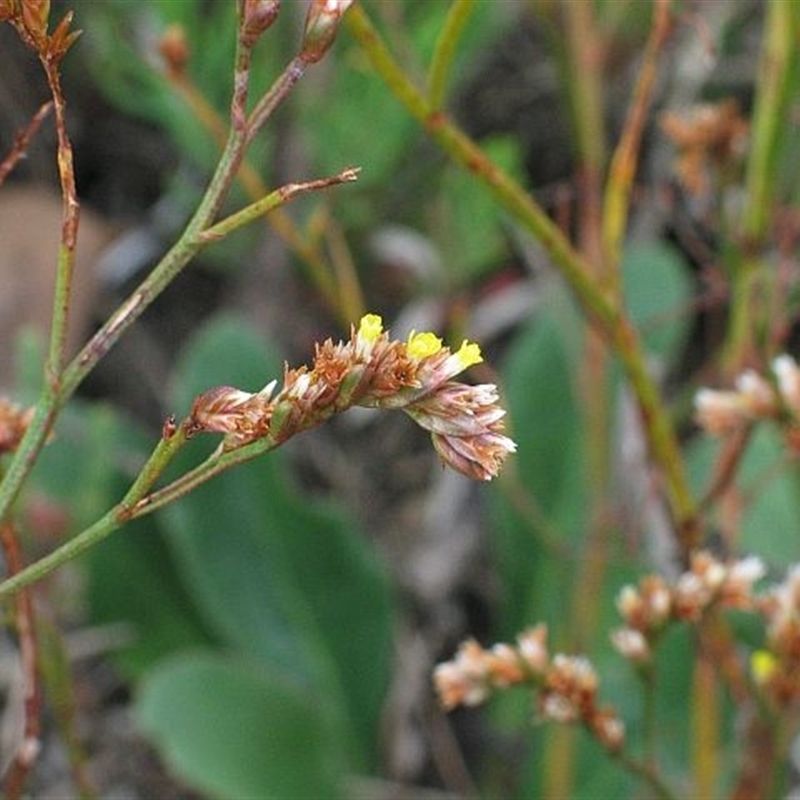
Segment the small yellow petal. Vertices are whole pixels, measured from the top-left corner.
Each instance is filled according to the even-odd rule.
[[[358,333],[358,337],[366,342],[373,343],[379,338],[383,330],[382,319],[379,315],[370,313],[365,315],[361,318]]]
[[[465,339],[456,355],[464,369],[483,361],[479,345],[476,343],[472,343]]]
[[[756,650],[751,657],[751,672],[756,683],[762,684],[769,680],[769,679],[775,671],[777,666],[777,660],[773,654],[765,650]]]
[[[419,333],[412,332],[409,337],[407,345],[407,351],[409,356],[416,359],[422,359],[435,354],[442,349],[442,340],[431,332]]]

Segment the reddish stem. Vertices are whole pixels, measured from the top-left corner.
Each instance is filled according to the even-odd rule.
[[[12,800],[22,797],[25,781],[39,753],[40,740],[41,688],[33,619],[33,606],[31,598],[31,589],[21,589],[14,599],[15,609],[15,622],[18,635],[24,692],[24,728],[23,737],[3,782],[3,795]],[[7,523],[0,525],[0,543],[4,553],[9,575],[17,574],[24,566],[20,547],[12,525]]]
[[[53,101],[48,101],[41,105],[26,127],[17,132],[14,139],[14,143],[9,153],[0,163],[0,186],[4,183],[6,178],[20,160],[25,157],[29,144],[38,131],[43,121],[53,108]]]

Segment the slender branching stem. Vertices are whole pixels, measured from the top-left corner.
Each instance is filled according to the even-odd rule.
[[[55,569],[70,561],[97,544],[122,525],[137,516],[133,511],[137,504],[148,492],[187,440],[188,436],[185,426],[179,426],[175,431],[163,436],[123,499],[95,523],[47,555],[14,574],[0,584],[0,600],[13,595],[21,589],[37,581]]]
[[[304,73],[307,63],[299,57],[294,58],[247,116],[247,104],[251,45],[241,35],[237,41],[230,129],[219,162],[199,205],[177,242],[64,369],[63,360],[78,218],[71,150],[64,121],[64,105],[56,62],[42,58],[53,96],[59,140],[58,157],[65,208],[55,300],[50,351],[42,394],[32,419],[0,485],[0,521],[5,519],[53,426],[58,412],[93,368],[175,278],[201,248],[302,193],[355,179],[358,171],[350,168],[335,177],[283,187],[213,226],[238,172],[249,144]],[[0,584],[0,598],[10,595],[85,551],[132,517],[132,512],[183,441],[184,432],[163,439],[124,499],[100,520],[44,558]]]
[[[209,243],[224,238],[236,230],[267,214],[276,208],[283,205],[301,194],[316,191],[356,180],[359,170],[355,168],[349,168],[334,176],[303,182],[287,184],[280,187],[259,200],[247,206],[203,231],[199,236],[200,242]]]
[[[7,156],[0,162],[0,187],[4,182],[7,176],[15,167],[18,162],[26,156],[27,150],[31,141],[38,131],[43,121],[53,109],[53,102],[49,101],[42,104],[26,126],[15,137],[14,144]]]
[[[728,369],[734,372],[754,355],[759,326],[768,326],[769,322],[764,316],[764,296],[774,291],[774,272],[764,268],[762,250],[773,220],[775,194],[778,178],[776,167],[779,140],[785,124],[787,103],[797,60],[796,44],[800,22],[795,4],[777,0],[768,0],[758,78],[746,179],[746,205],[743,222],[744,235],[740,252],[731,258],[732,286],[730,320],[724,360]]]
[[[611,264],[619,264],[629,213],[634,181],[643,133],[652,101],[658,73],[659,57],[671,29],[670,14],[670,0],[656,0],[653,6],[653,21],[638,76],[627,118],[621,136],[613,154],[606,183],[603,207],[603,233],[605,260]]]

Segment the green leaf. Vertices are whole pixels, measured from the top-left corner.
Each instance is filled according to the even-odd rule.
[[[32,479],[38,490],[48,497],[62,502],[69,508],[71,525],[76,532],[93,523],[116,502],[132,477],[130,473],[130,464],[143,464],[148,441],[130,420],[124,420],[108,405],[101,403],[83,403],[76,400],[60,414],[52,439],[37,460]]]
[[[212,638],[179,580],[172,554],[164,542],[156,519],[149,517],[130,523],[88,554],[89,571],[87,595],[93,622],[103,624],[122,622],[129,627],[130,643],[115,653],[115,664],[130,677],[140,677],[162,657],[179,650],[211,643]]]
[[[573,548],[585,531],[585,449],[582,412],[579,407],[573,382],[577,373],[580,323],[572,306],[560,290],[553,287],[543,293],[542,312],[514,343],[503,371],[507,396],[511,434],[517,442],[516,470],[526,499],[527,513],[522,514],[517,504],[502,491],[493,494],[497,542],[506,612],[501,636],[512,636],[533,620],[563,617],[563,593],[568,575],[563,569],[554,569],[548,555],[557,556],[557,548],[563,544]]]
[[[315,94],[313,87],[297,96],[301,119],[300,127],[309,139],[314,157],[314,172],[318,174],[335,174],[347,165],[356,164],[362,168],[358,184],[360,192],[369,187],[381,187],[390,182],[404,151],[409,148],[409,142],[419,142],[420,135],[413,119],[386,90],[382,83],[357,56],[357,48],[351,43],[348,51],[344,39],[336,46],[346,51],[333,56],[341,68],[334,73],[336,82],[321,84]],[[363,115],[369,109],[368,123]]]
[[[137,702],[137,715],[143,727],[160,747],[175,771],[191,784],[220,798],[251,798],[284,800],[339,797],[338,783],[345,770],[342,735],[326,712],[324,699],[284,674],[207,653],[195,653],[172,659],[153,671],[144,683]]]
[[[450,165],[444,172],[441,190],[435,197],[443,212],[440,216],[444,218],[443,243],[444,261],[454,278],[464,281],[474,279],[496,265],[507,248],[503,227],[505,214],[483,185],[471,174],[458,166]],[[497,137],[482,144],[491,159],[508,173],[522,180],[521,154],[519,143],[510,137]]]
[[[87,598],[92,621],[101,624],[123,623],[129,627],[130,643],[115,654],[117,663],[128,675],[138,675],[158,658],[179,648],[209,642],[210,638],[176,576],[170,553],[160,536],[157,520],[148,518],[129,523],[84,556],[81,562],[87,569]],[[79,531],[95,521],[123,496],[134,476],[131,468],[144,463],[146,450],[155,445],[155,438],[143,435],[131,421],[121,416],[105,404],[74,401],[60,415],[53,440],[42,452],[32,476],[36,491],[52,501],[59,501],[68,511],[73,532]]]
[[[797,532],[800,515],[800,483],[796,466],[785,463],[786,447],[777,430],[767,425],[761,425],[754,431],[737,473],[735,484],[745,505],[741,519],[741,527],[736,547],[742,552],[756,554],[778,569],[800,560],[800,539]],[[700,492],[707,485],[724,443],[719,438],[699,437],[688,447],[687,458],[690,479]]]
[[[649,243],[628,248],[624,255],[622,268],[626,306],[631,319],[643,337],[646,345],[652,352],[669,360],[674,358],[686,335],[690,318],[686,308],[693,292],[688,269],[678,251],[663,243]]]
[[[228,642],[268,663],[290,670],[313,687],[325,686],[331,703],[337,703],[353,724],[355,750],[374,755],[378,719],[388,676],[390,653],[392,606],[386,575],[357,526],[340,510],[301,495],[292,488],[280,452],[273,452],[256,461],[222,475],[167,510],[164,519],[187,586],[209,624]],[[221,318],[203,328],[185,352],[178,370],[177,394],[185,406],[195,392],[223,383],[245,388],[258,388],[279,372],[256,333],[234,320]]]

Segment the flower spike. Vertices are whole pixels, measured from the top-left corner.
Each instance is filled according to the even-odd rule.
[[[278,445],[293,435],[321,423],[333,415],[355,405],[402,410],[432,434],[433,444],[444,463],[472,478],[488,480],[497,475],[507,455],[517,449],[513,441],[502,434],[505,411],[499,404],[495,385],[471,386],[451,379],[481,360],[479,345],[467,341],[453,354],[433,332],[412,333],[405,342],[390,339],[379,315],[366,314],[352,331],[349,341],[334,344],[330,339],[317,346],[313,366],[286,370],[282,388],[275,394],[275,381],[254,395],[231,387],[217,387],[202,394],[193,403],[188,429],[194,432],[206,431],[224,433],[226,449],[234,449],[268,436]]]

